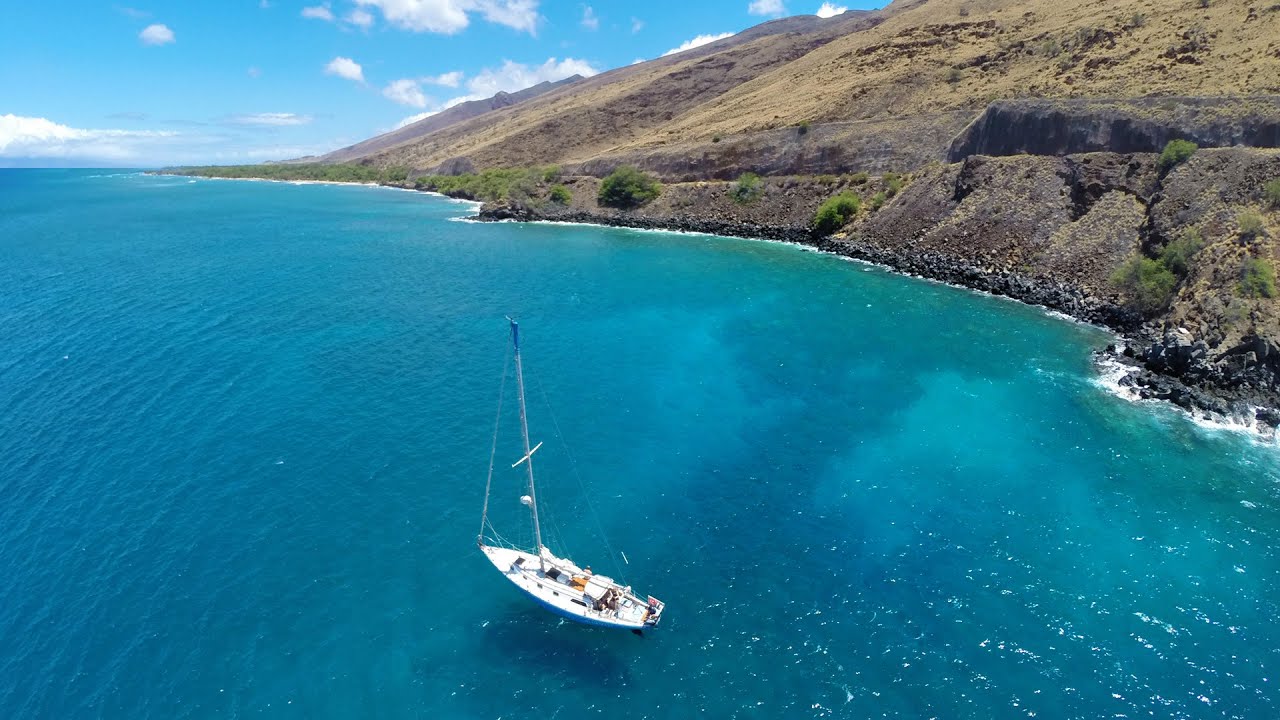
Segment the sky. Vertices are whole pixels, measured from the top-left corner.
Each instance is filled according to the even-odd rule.
[[[7,3],[0,26],[0,167],[151,167],[164,165],[253,163],[319,154],[358,142],[460,102],[579,74],[586,76],[702,44],[777,17],[880,7],[888,0],[649,0],[645,2],[533,0],[233,0],[194,3],[189,0],[48,0]]]

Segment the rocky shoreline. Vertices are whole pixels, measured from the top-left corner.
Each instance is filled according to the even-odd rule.
[[[1081,285],[1027,273],[991,269],[944,252],[888,248],[853,235],[816,237],[806,225],[793,222],[767,223],[699,213],[637,214],[605,209],[568,208],[527,203],[486,203],[475,218],[480,221],[545,221],[688,232],[795,243],[856,260],[873,263],[898,272],[1004,297],[1059,312],[1076,320],[1108,328],[1121,336],[1123,342],[1095,352],[1095,364],[1118,364],[1130,369],[1119,382],[1139,398],[1169,402],[1188,412],[1223,421],[1234,421],[1273,429],[1280,426],[1280,348],[1260,338],[1249,338],[1249,348],[1233,347],[1221,353],[1212,352],[1206,343],[1183,332],[1164,332],[1116,301],[1115,296],[1100,296]]]

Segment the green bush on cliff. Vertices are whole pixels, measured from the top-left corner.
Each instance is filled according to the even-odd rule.
[[[1136,255],[1116,270],[1111,279],[1124,293],[1135,307],[1147,315],[1151,315],[1165,307],[1171,298],[1177,283],[1177,277],[1160,261]]]
[[[825,201],[817,210],[812,225],[814,233],[821,235],[829,235],[839,230],[858,214],[862,202],[861,197],[854,193],[846,191]]]
[[[597,198],[600,205],[622,209],[630,209],[638,207],[656,198],[661,193],[661,186],[656,179],[630,166],[621,166],[603,180]]]
[[[1199,230],[1195,228],[1187,228],[1180,237],[1169,242],[1160,252],[1159,261],[1168,269],[1180,278],[1184,278],[1189,274],[1191,258],[1204,247],[1205,243]]]
[[[884,174],[883,179],[885,186],[885,192],[888,197],[894,197],[903,188],[905,181],[903,176],[894,172],[889,172]]]
[[[887,194],[883,191],[878,192],[870,199],[869,204],[871,210],[878,210],[887,202]]]
[[[1272,209],[1280,210],[1280,178],[1265,183],[1264,188],[1264,199],[1268,206]]]
[[[1245,261],[1242,268],[1240,290],[1243,295],[1254,298],[1273,298],[1277,296],[1276,273],[1272,264],[1266,260],[1254,258]]]
[[[1263,219],[1260,214],[1255,211],[1248,209],[1240,211],[1237,215],[1237,222],[1239,227],[1240,237],[1247,239],[1252,240],[1265,234]]]
[[[552,187],[549,192],[549,198],[551,202],[560,205],[567,205],[571,203],[572,199],[572,194],[567,187],[561,184],[557,184]]]
[[[730,193],[734,201],[740,204],[749,204],[756,201],[764,194],[764,183],[756,173],[744,172],[731,187]]]
[[[1168,142],[1160,155],[1158,163],[1161,170],[1167,171],[1189,159],[1195,153],[1198,148],[1196,144],[1186,140],[1176,139]]]

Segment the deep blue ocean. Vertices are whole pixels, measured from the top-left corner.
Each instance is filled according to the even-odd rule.
[[[590,227],[456,222],[470,207],[435,196],[367,187],[200,180],[114,171],[0,171],[0,719],[351,718],[1273,718],[1280,715],[1280,453],[1273,442],[1202,426],[1163,406],[1131,403],[1106,390],[1088,356],[1110,336],[1033,308],[774,243]],[[544,515],[552,548],[666,601],[663,626],[642,636],[565,624],[521,597],[474,548],[508,340],[506,313],[520,318]],[[495,521],[528,538],[518,445],[503,423],[492,502]]]

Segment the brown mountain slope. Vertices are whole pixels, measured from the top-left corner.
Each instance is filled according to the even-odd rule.
[[[1230,95],[1280,93],[1280,12],[1263,8],[1272,4],[1242,0],[1215,0],[1202,9],[1197,0],[1056,0],[1050,3],[1007,0],[928,0],[922,3],[889,5],[885,22],[870,31],[850,34],[820,48],[801,59],[712,100],[662,130],[685,138],[756,130],[808,120],[817,122],[879,118],[963,109],[976,113],[994,99],[1026,97],[1077,97],[1167,95]],[[652,136],[640,142],[662,142]]]
[[[425,136],[447,127],[473,118],[496,109],[510,107],[583,79],[579,74],[557,82],[544,82],[513,93],[500,92],[489,98],[460,103],[436,114],[392,131],[324,155],[317,161],[337,163],[355,160]]]
[[[869,13],[847,13],[827,20],[811,17],[774,21],[699,48],[601,74],[515,107],[486,114],[472,121],[434,133],[413,144],[369,156],[365,160],[381,165],[404,164],[427,169],[463,156],[477,167],[580,161],[611,150],[621,142],[630,142],[672,121],[681,114],[761,74],[805,55],[816,47],[855,28],[872,25],[879,17]]]
[[[636,162],[673,177],[724,174],[750,167],[751,157],[770,157],[769,167],[791,172],[816,161],[813,171],[901,168],[944,157],[951,138],[994,99],[1162,96],[1215,96],[1280,93],[1280,11],[1264,0],[1183,0],[898,0],[882,11],[792,23],[795,32],[763,34],[769,24],[697,50],[606,73],[511,108],[495,111],[365,159],[378,165],[403,164],[426,170],[463,157],[474,168],[556,162],[597,171],[624,161]],[[787,128],[811,122],[815,131],[806,140]]]

